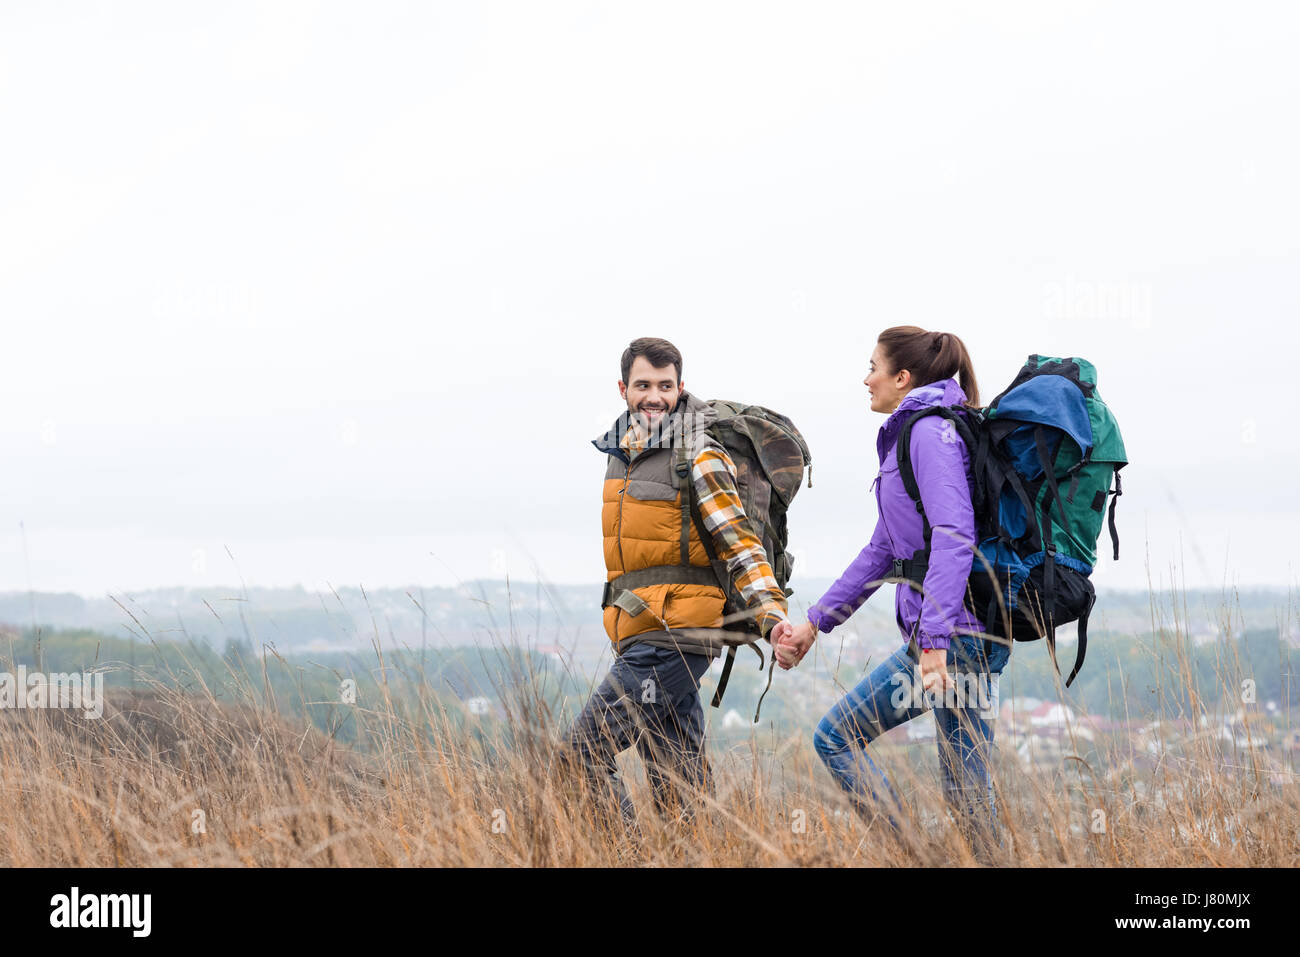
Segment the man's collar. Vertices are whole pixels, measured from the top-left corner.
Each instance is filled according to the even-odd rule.
[[[592,441],[595,447],[605,453],[617,455],[625,461],[638,454],[658,448],[673,446],[681,429],[682,415],[688,404],[688,393],[683,391],[672,411],[653,421],[647,421],[644,415],[625,410],[606,434]]]

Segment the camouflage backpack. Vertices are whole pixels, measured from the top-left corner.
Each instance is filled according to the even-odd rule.
[[[737,487],[744,512],[761,542],[779,587],[789,596],[793,593],[788,586],[794,558],[785,550],[788,542],[787,511],[802,483],[803,471],[807,468],[811,488],[811,457],[807,446],[797,427],[786,417],[765,407],[721,400],[707,402],[718,416],[705,431],[723,446],[735,464]],[[759,654],[761,669],[763,654],[754,643],[761,637],[754,610],[748,610],[725,565],[715,553],[711,537],[704,527],[689,477],[692,466],[687,448],[679,445],[675,469],[678,482],[690,490],[690,509],[698,532],[727,601],[724,610],[723,628],[740,632],[738,643],[749,644]],[[736,645],[730,646],[711,706],[718,708],[734,662]]]

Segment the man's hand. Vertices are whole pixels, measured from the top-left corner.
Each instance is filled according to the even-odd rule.
[[[784,670],[797,666],[810,648],[815,638],[815,630],[809,621],[794,625],[787,621],[783,621],[773,628],[770,636],[778,665]]]
[[[934,649],[921,649],[918,670],[918,676],[924,690],[933,694],[936,701],[942,703],[946,690],[955,688],[955,684],[946,667],[947,657],[947,649],[938,648]]]

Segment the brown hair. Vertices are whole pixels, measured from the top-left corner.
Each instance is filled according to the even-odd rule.
[[[973,408],[979,406],[978,388],[970,356],[961,339],[954,334],[927,331],[915,326],[895,326],[880,332],[878,342],[893,374],[906,370],[911,372],[914,388],[949,378],[956,378],[967,397],[966,405]]]
[[[627,384],[632,364],[637,356],[644,356],[655,368],[662,368],[672,364],[675,368],[678,382],[680,386],[682,371],[682,357],[677,348],[670,342],[662,338],[642,337],[632,341],[621,357],[621,373],[623,382]]]

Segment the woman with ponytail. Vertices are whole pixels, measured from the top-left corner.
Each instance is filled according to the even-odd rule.
[[[968,450],[952,423],[934,413],[915,420],[908,444],[918,491],[932,531],[928,564],[911,562],[924,554],[924,522],[900,475],[896,444],[904,422],[928,406],[977,407],[980,398],[971,361],[963,342],[955,335],[902,325],[880,333],[866,381],[873,411],[889,415],[876,437],[881,471],[874,484],[879,518],[871,539],[832,587],[811,607],[806,623],[778,625],[772,636],[778,664],[787,670],[803,658],[816,636],[842,624],[888,579],[897,583],[895,604],[903,645],[834,706],[819,723],[814,738],[815,750],[861,814],[870,821],[880,809],[897,829],[897,795],[864,749],[879,735],[934,708],[945,796],[970,837],[990,837],[996,825],[996,810],[987,765],[996,711],[996,679],[1010,658],[1007,643],[986,641],[980,621],[964,606],[976,545]]]

